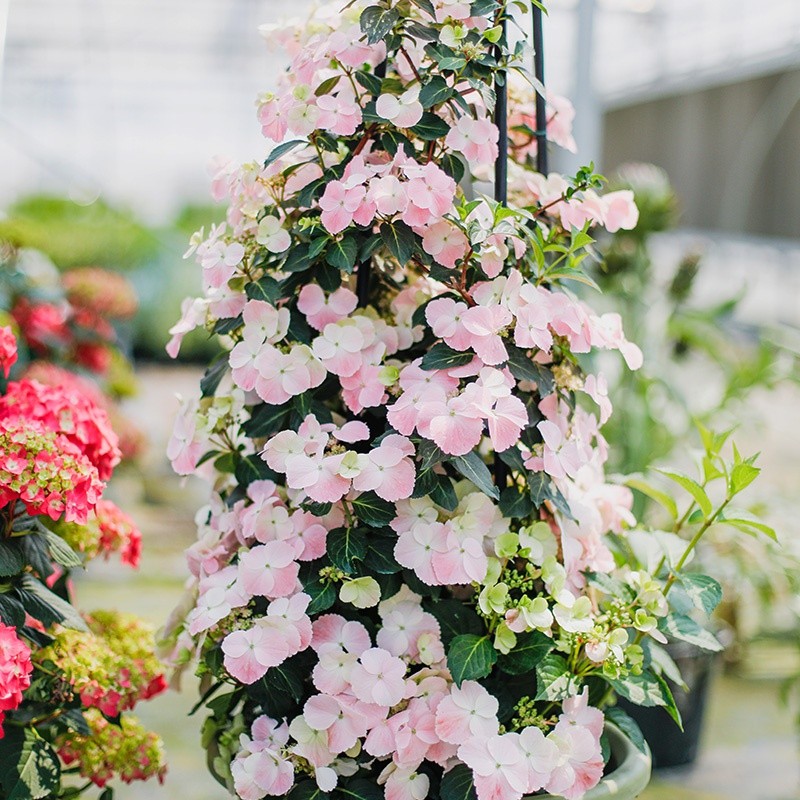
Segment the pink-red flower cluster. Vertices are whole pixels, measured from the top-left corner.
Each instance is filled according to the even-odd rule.
[[[4,736],[3,724],[5,713],[16,709],[22,701],[23,693],[30,685],[30,678],[33,668],[31,660],[31,652],[29,646],[18,637],[16,629],[0,623],[0,738]]]

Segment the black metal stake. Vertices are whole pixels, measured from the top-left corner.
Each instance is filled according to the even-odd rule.
[[[550,173],[548,167],[546,97],[542,96],[537,88],[535,95],[535,105],[537,152],[536,162],[538,172],[546,176]],[[543,89],[545,84],[544,60],[543,25],[543,13],[541,8],[532,0],[533,43],[534,51],[534,76]]]
[[[498,72],[495,84],[496,103],[495,108],[495,123],[499,130],[498,147],[498,156],[495,163],[495,201],[507,206],[508,196],[508,97],[507,76],[506,72]],[[495,486],[502,490],[507,486],[508,469],[505,463],[495,453],[493,468]],[[506,40],[506,21],[505,16],[502,21],[502,42]],[[498,46],[497,55],[501,52]]]

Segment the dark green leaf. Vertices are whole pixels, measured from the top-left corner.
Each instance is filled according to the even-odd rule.
[[[25,566],[25,561],[20,544],[18,539],[4,539],[0,541],[0,577],[9,577],[17,574],[23,570]]]
[[[210,397],[215,393],[228,367],[228,362],[227,358],[220,358],[218,361],[207,369],[200,383],[201,393],[202,397]]]
[[[451,641],[447,654],[447,664],[456,685],[460,686],[464,680],[472,680],[485,677],[490,673],[493,666],[497,659],[497,652],[493,646],[489,637],[470,634],[460,634]]]
[[[499,491],[492,481],[492,476],[486,464],[476,451],[472,451],[464,456],[451,457],[450,461],[460,474],[469,480],[478,488],[490,497],[496,500],[499,500]]]
[[[450,478],[443,474],[431,473],[433,480],[429,495],[433,502],[448,511],[454,511],[458,504],[458,498],[456,494],[455,489]]]
[[[327,539],[327,551],[332,564],[338,568],[348,573],[352,573],[355,561],[362,561],[366,555],[367,547],[366,533],[363,529],[355,528],[336,528],[329,533]]]
[[[342,78],[342,74],[337,74],[323,81],[315,90],[315,96],[320,97],[327,94],[330,94]]]
[[[245,458],[240,458],[236,465],[234,474],[240,486],[245,487],[256,481],[263,480],[275,480],[278,476],[266,463],[259,454],[253,454]]]
[[[30,574],[23,576],[18,585],[17,591],[25,609],[33,618],[38,620],[48,627],[55,623],[59,623],[66,627],[82,631],[88,630],[85,622],[75,608],[50,590]]]
[[[220,319],[214,324],[213,331],[215,334],[222,335],[228,335],[242,326],[243,322],[242,314],[233,318],[224,318]]]
[[[565,659],[561,656],[551,653],[543,658],[536,666],[537,688],[536,700],[560,701],[578,693],[580,685],[580,679],[572,673]]]
[[[465,167],[464,163],[456,154],[448,153],[439,162],[440,168],[448,174],[456,183],[460,183],[464,176],[465,172]]]
[[[261,404],[255,407],[252,412],[249,420],[244,423],[243,430],[249,438],[254,439],[267,437],[285,428],[291,409],[291,402],[280,405]]]
[[[396,515],[396,510],[393,504],[377,496],[373,491],[363,493],[353,500],[351,502],[354,511],[362,522],[371,527],[384,527],[390,523]]]
[[[59,759],[52,747],[32,730],[7,727],[5,737],[0,742],[0,786],[4,800],[38,800],[55,795],[60,785],[61,768]]]
[[[376,97],[381,94],[381,78],[373,73],[367,73],[363,71],[357,71],[355,74],[356,81],[373,96]]]
[[[641,752],[649,756],[650,752],[645,739],[638,725],[624,710],[617,706],[605,709],[605,717],[622,731],[634,745]]]
[[[511,519],[521,519],[529,516],[534,511],[534,505],[528,493],[522,493],[515,487],[511,486],[502,491],[499,502],[499,508],[504,517]]]
[[[333,584],[316,579],[302,585],[304,592],[311,597],[311,601],[308,606],[306,613],[310,615],[316,615],[329,609],[335,603],[337,596],[336,588]]]
[[[517,644],[508,654],[500,655],[498,659],[498,667],[503,671],[512,675],[519,675],[531,672],[539,663],[553,649],[553,642],[551,638],[538,631],[532,631],[517,635]]]
[[[443,775],[439,793],[440,800],[477,800],[476,790],[475,790],[472,771],[464,764],[458,764]]]
[[[397,260],[404,267],[413,255],[417,248],[417,238],[409,226],[400,220],[395,222],[383,224],[380,228],[381,237],[391,253]]]
[[[265,168],[269,166],[287,153],[301,145],[305,145],[308,143],[303,140],[291,140],[293,141],[285,142],[275,147],[267,158],[264,163]]]
[[[275,306],[282,297],[281,284],[271,276],[264,275],[257,281],[246,284],[246,295],[250,299],[263,301]]]
[[[87,722],[81,709],[69,709],[59,717],[59,721],[63,723],[65,727],[84,736],[91,736],[91,730]]]
[[[310,254],[308,244],[300,244],[289,249],[286,259],[281,265],[281,270],[285,272],[301,272],[306,270],[310,267],[313,260]]]
[[[441,104],[454,95],[453,89],[447,83],[443,77],[437,75],[431,78],[429,82],[422,86],[419,95],[419,101],[425,110],[433,106]]]
[[[424,356],[421,363],[421,368],[425,370],[438,370],[461,366],[468,364],[473,360],[474,354],[470,352],[459,352],[441,342],[434,345]]]
[[[343,800],[384,800],[384,789],[373,780],[369,780],[362,778],[358,778],[348,781],[334,791],[334,797]]]
[[[367,534],[367,552],[364,559],[364,563],[367,568],[379,574],[393,574],[399,572],[402,568],[395,559],[394,550],[398,537],[393,533],[384,533],[376,531]]]
[[[532,472],[528,474],[527,479],[530,496],[535,507],[539,508],[550,496],[550,490],[551,478],[543,471],[538,472]]]
[[[326,257],[327,263],[340,270],[350,273],[352,271],[357,259],[358,251],[358,245],[356,241],[353,237],[344,237],[332,242],[327,252]]]
[[[389,9],[379,6],[370,6],[363,11],[360,18],[360,25],[362,32],[367,36],[367,43],[371,45],[383,40],[393,29],[399,19],[399,12],[395,9]]]
[[[422,140],[429,141],[435,141],[447,136],[451,126],[440,117],[434,113],[425,111],[419,123],[412,127],[411,131]]]
[[[315,781],[306,779],[296,784],[292,789],[287,796],[287,800],[329,800],[330,795],[320,790]]]
[[[0,620],[6,625],[14,627],[19,627],[24,623],[25,617],[25,612],[21,603],[9,593],[0,594]]]
[[[293,709],[302,698],[304,693],[304,679],[308,674],[307,654],[301,653],[278,666],[269,669],[261,679],[247,686],[246,690],[249,695],[263,705],[268,714],[276,718],[284,716]]]
[[[474,610],[459,600],[451,599],[440,599],[425,607],[439,621],[442,641],[446,647],[456,636],[466,633],[480,635],[484,630],[483,622]]]

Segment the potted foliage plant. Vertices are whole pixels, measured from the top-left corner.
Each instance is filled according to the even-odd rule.
[[[515,800],[542,792],[566,798],[636,797],[649,779],[647,748],[631,719],[612,704],[617,695],[679,715],[663,674],[671,668],[659,644],[670,637],[716,643],[686,607],[672,607],[679,589],[705,611],[717,597],[717,582],[684,573],[706,523],[687,511],[699,535],[676,553],[677,535],[641,531],[633,537],[632,490],[604,478],[607,448],[600,429],[612,410],[602,376],[583,371],[582,356],[596,349],[619,351],[631,369],[640,367],[642,353],[624,337],[618,314],[599,315],[569,292],[569,281],[589,281],[582,264],[592,244],[589,226],[631,227],[637,219],[630,192],[598,194],[599,179],[587,168],[571,179],[535,171],[536,121],[524,103],[513,118],[508,202],[467,195],[502,153],[506,88],[524,69],[526,50],[506,36],[513,4],[490,0],[362,0],[323,6],[307,24],[267,31],[293,58],[279,93],[261,96],[258,113],[264,136],[276,144],[264,161],[237,167],[220,159],[214,168],[214,195],[229,202],[226,222],[192,239],[206,289],[203,297],[187,301],[168,348],[175,355],[183,335],[199,325],[218,335],[225,347],[178,418],[168,452],[177,473],[206,475],[213,488],[188,557],[192,588],[164,631],[164,645],[178,668],[196,662],[207,711],[203,740],[212,773],[238,797],[345,798]],[[551,98],[547,134],[568,143],[567,105]],[[697,503],[705,490],[687,477],[680,487]],[[756,470],[736,454],[729,473]]]

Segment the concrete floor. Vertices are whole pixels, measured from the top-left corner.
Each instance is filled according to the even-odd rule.
[[[152,444],[143,464],[144,480],[138,475],[121,475],[112,488],[115,499],[136,518],[144,534],[144,553],[141,567],[136,573],[113,562],[97,564],[78,583],[78,604],[83,608],[115,607],[135,612],[158,627],[179,599],[185,575],[182,551],[193,539],[193,514],[203,499],[203,487],[191,481],[183,485],[171,473],[162,454],[179,392],[186,397],[193,391],[199,376],[197,369],[150,367],[140,370],[141,397],[129,405],[129,413],[148,430]],[[797,734],[792,713],[780,700],[778,680],[751,680],[719,674],[714,682],[701,759],[694,768],[659,773],[641,798],[645,800],[800,800],[800,777]],[[202,716],[186,717],[195,699],[192,682],[187,680],[183,693],[170,693],[138,707],[139,716],[165,739],[170,766],[165,785],[134,784],[117,788],[118,800],[221,800],[228,794],[208,775],[198,743]],[[791,441],[779,418],[775,418],[758,434],[771,466],[777,467],[773,482],[788,491],[795,482],[787,478],[786,459],[797,457]],[[782,399],[793,408],[800,399],[800,389]]]

